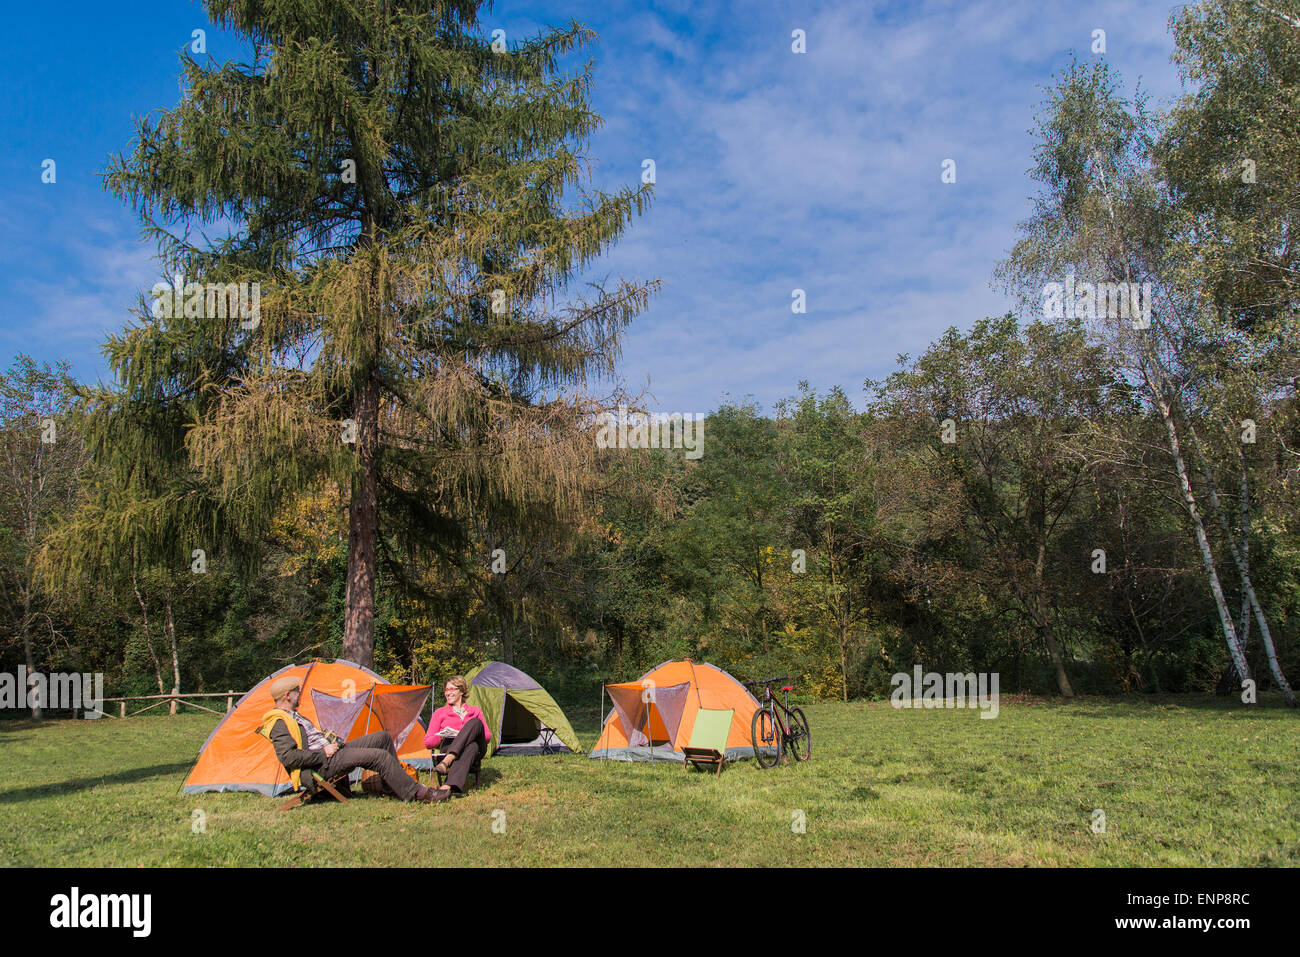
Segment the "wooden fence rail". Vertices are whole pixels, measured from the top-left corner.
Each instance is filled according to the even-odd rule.
[[[103,702],[119,702],[121,712],[117,715],[110,715],[104,710],[99,711],[100,715],[122,718],[141,714],[165,703],[171,702],[170,713],[175,715],[178,704],[184,704],[190,707],[213,714],[221,715],[222,712],[197,704],[187,699],[194,698],[226,698],[226,714],[233,709],[235,700],[243,696],[245,692],[228,691],[224,693],[169,694],[104,698]],[[131,713],[127,714],[127,703],[131,701],[154,701],[154,703]]]

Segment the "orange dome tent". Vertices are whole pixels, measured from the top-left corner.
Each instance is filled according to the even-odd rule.
[[[696,715],[700,709],[734,711],[726,751],[727,760],[753,757],[751,734],[752,715],[759,707],[757,700],[731,675],[715,666],[688,660],[664,662],[634,682],[605,685],[614,706],[590,757],[630,761],[645,760],[685,760],[682,750],[690,741]]]
[[[430,685],[393,685],[368,669],[343,660],[287,666],[266,678],[240,699],[209,736],[183,788],[183,794],[250,790],[271,796],[291,790],[291,784],[270,743],[258,733],[264,714],[273,707],[269,685],[280,676],[295,676],[303,678],[298,711],[323,730],[335,730],[346,742],[379,730],[387,730],[394,740],[399,758],[415,767],[430,768],[432,755],[424,745],[425,729],[417,717],[429,695]]]

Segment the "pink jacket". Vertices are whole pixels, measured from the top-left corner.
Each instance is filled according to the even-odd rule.
[[[450,706],[444,706],[434,711],[431,717],[425,741],[425,746],[437,752],[443,743],[448,743],[453,739],[444,737],[436,732],[448,727],[460,732],[466,722],[472,718],[477,718],[483,725],[486,740],[491,740],[491,731],[489,725],[480,709],[475,706],[465,705],[465,718],[459,718]]]

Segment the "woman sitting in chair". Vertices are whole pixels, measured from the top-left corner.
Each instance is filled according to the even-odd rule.
[[[447,681],[444,690],[447,704],[433,712],[424,744],[435,752],[441,751],[445,756],[435,768],[436,772],[446,774],[448,783],[435,791],[432,799],[435,803],[448,799],[452,792],[464,794],[468,775],[477,760],[485,753],[491,734],[480,708],[466,704],[468,685],[463,676],[455,676]]]

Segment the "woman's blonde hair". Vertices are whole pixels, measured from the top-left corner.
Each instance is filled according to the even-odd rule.
[[[454,685],[460,691],[462,703],[466,702],[469,692],[469,687],[465,678],[460,675],[456,675],[447,680],[446,684]]]

